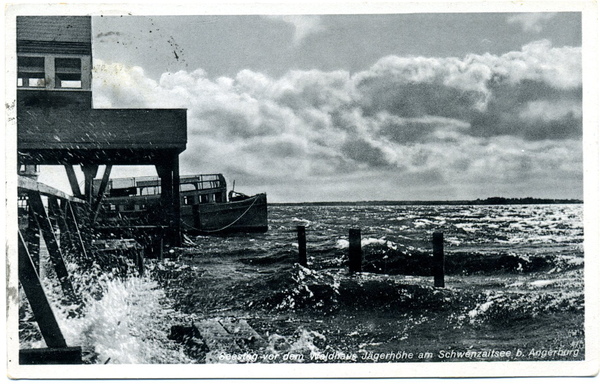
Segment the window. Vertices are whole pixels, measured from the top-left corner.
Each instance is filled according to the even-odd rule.
[[[45,61],[44,57],[35,57],[19,56],[17,61],[18,71],[17,87],[29,87],[42,88],[46,86],[45,75]]]
[[[27,196],[19,196],[18,199],[18,208],[20,209],[27,210],[28,208],[28,201]]]
[[[81,88],[82,84],[81,80],[82,76],[81,71],[81,58],[55,58],[56,88]]]

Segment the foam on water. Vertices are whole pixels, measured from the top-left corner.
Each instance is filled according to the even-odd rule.
[[[116,277],[111,273],[101,273],[91,280],[88,273],[81,274],[76,271],[72,276],[84,305],[79,315],[73,316],[73,305],[66,305],[61,302],[62,293],[58,284],[50,277],[43,280],[44,287],[68,346],[81,346],[84,353],[84,359],[87,363],[136,364],[185,363],[192,361],[184,353],[181,347],[168,340],[167,336],[171,325],[179,321],[183,317],[173,310],[170,300],[166,298],[164,290],[159,287],[156,281],[148,277],[131,276],[124,278]],[[30,337],[21,341],[22,348],[38,348],[46,346],[43,340]],[[85,289],[81,284],[92,285]]]

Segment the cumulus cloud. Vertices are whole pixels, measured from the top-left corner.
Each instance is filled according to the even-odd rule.
[[[305,38],[311,34],[317,33],[324,30],[324,27],[321,20],[321,16],[317,15],[269,15],[264,17],[274,20],[282,21],[293,26],[294,30],[293,42],[297,45],[301,43]]]
[[[351,183],[353,175],[394,175],[387,187],[392,189],[412,183],[422,183],[424,189],[435,189],[434,184],[456,186],[457,195],[462,187],[485,182],[492,186],[509,183],[514,185],[558,175],[572,179],[580,176],[582,123],[581,102],[581,48],[554,47],[546,40],[526,45],[519,51],[498,55],[469,55],[463,58],[384,57],[366,70],[353,74],[343,71],[291,71],[278,79],[249,70],[240,71],[235,77],[209,78],[204,70],[163,74],[158,82],[147,78],[141,68],[98,62],[94,73],[95,107],[179,107],[188,109],[188,148],[181,158],[183,173],[222,172],[242,177],[252,186],[298,182],[298,186],[315,185],[326,195],[328,183]],[[282,201],[285,188],[272,188]]]
[[[534,32],[538,33],[541,32],[545,23],[553,18],[558,14],[555,13],[523,13],[519,14],[510,16],[506,19],[509,24],[520,24],[520,25],[524,32]]]

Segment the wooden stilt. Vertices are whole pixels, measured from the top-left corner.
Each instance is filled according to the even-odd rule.
[[[180,223],[181,213],[180,184],[179,158],[177,153],[173,154],[172,171],[173,175],[172,186],[173,195],[172,197],[173,205],[174,223],[173,234],[174,242],[173,246],[180,247],[182,244],[181,221]]]
[[[179,184],[180,181],[178,155],[174,155],[168,160],[161,164],[154,165],[161,180],[161,200],[162,206],[165,211],[165,215],[168,220],[168,231],[167,238],[171,246],[181,246],[180,209]]]
[[[90,205],[90,209],[94,201],[92,190],[93,179],[94,179],[97,173],[99,165],[95,164],[81,164],[81,168],[84,174],[85,179],[84,186],[84,193],[86,202]]]

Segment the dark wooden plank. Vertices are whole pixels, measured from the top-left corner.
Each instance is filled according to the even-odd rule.
[[[81,347],[65,347],[63,348],[53,348],[31,349],[21,349],[19,352],[19,365],[59,365],[78,364],[82,364],[82,351]]]
[[[38,275],[31,259],[25,242],[19,230],[19,250],[18,254],[19,262],[19,280],[24,290],[33,312],[43,337],[48,347],[59,348],[65,348],[67,345],[50,305],[45,294]]]
[[[84,201],[74,197],[70,196],[59,190],[55,188],[36,181],[30,178],[22,176],[18,177],[17,185],[19,189],[27,191],[34,191],[40,194],[50,196],[54,196],[58,198],[69,200],[78,203],[84,203]],[[77,181],[75,179],[75,183],[78,189]]]
[[[208,348],[212,351],[223,351],[229,353],[240,352],[240,347],[236,344],[234,336],[228,333],[226,329],[215,319],[210,319],[208,320],[203,320],[195,324]]]

